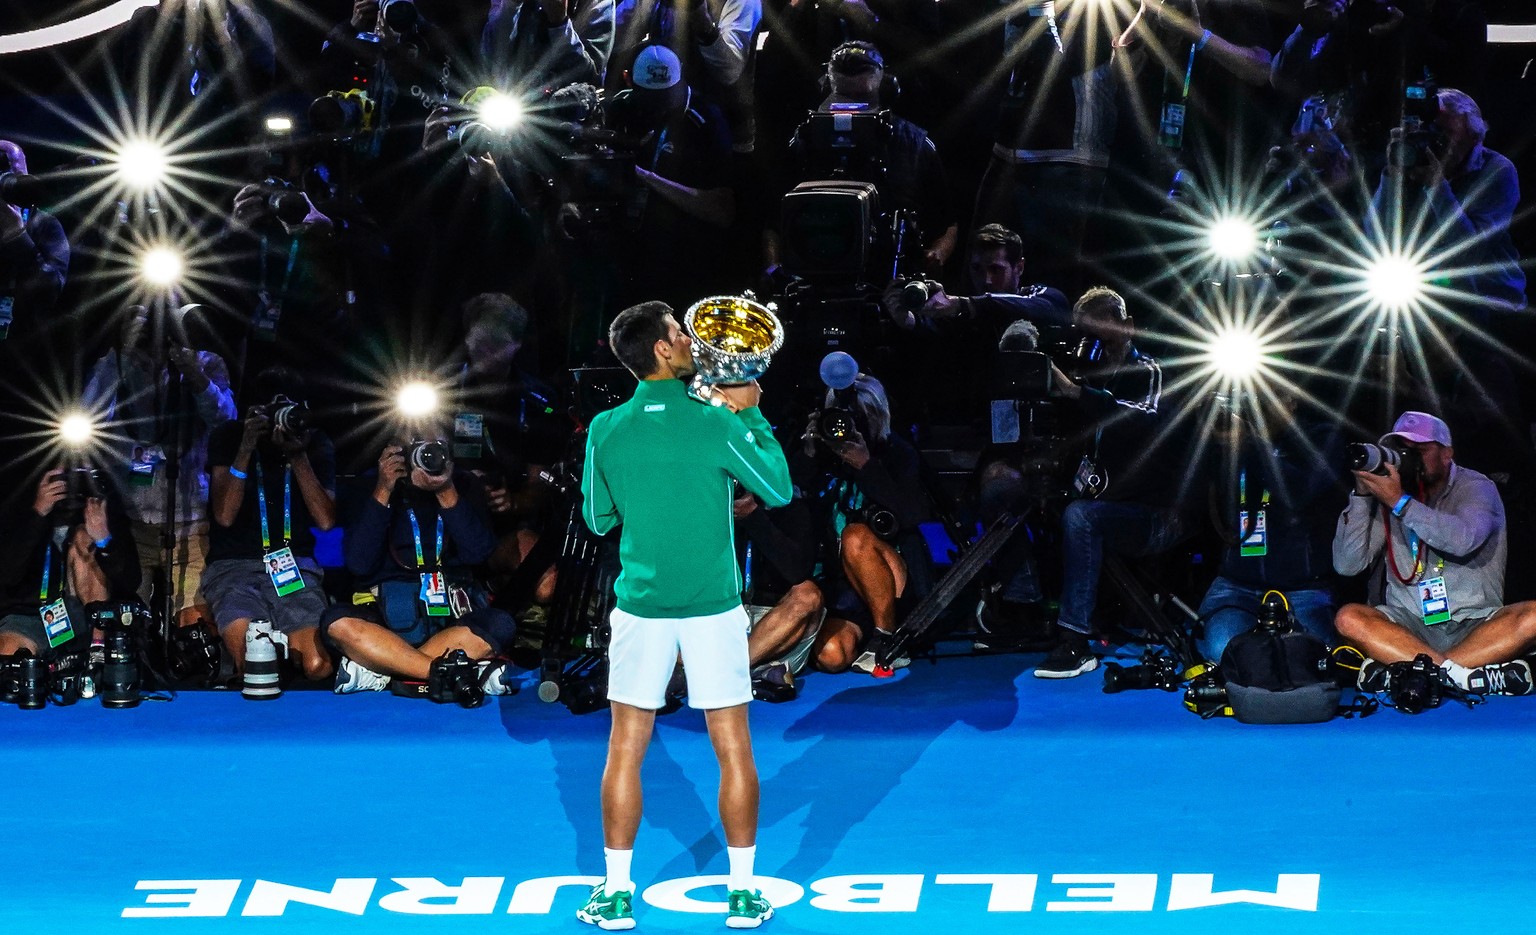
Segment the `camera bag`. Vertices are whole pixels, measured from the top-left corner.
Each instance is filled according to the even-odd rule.
[[[1219,668],[1225,676],[1229,703],[1235,718],[1243,723],[1260,724],[1320,723],[1329,720],[1338,712],[1341,690],[1332,675],[1328,647],[1314,636],[1298,629],[1260,626],[1235,636],[1223,652]]]

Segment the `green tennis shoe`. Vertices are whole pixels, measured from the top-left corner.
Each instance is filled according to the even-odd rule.
[[[726,926],[735,929],[755,929],[773,916],[773,908],[759,891],[731,890],[728,896],[728,914],[726,920]]]
[[[604,894],[604,884],[598,884],[592,891],[587,902],[576,914],[579,921],[595,925],[604,930],[613,931],[634,929],[635,923],[632,911],[633,893],[629,891],[619,891],[609,895]]]

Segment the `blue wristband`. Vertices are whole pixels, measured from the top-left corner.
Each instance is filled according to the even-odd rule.
[[[104,549],[109,545],[112,540],[111,534],[99,540],[95,540],[94,543],[95,547],[99,550]]]
[[[1213,34],[1211,30],[1205,29],[1200,37],[1193,46],[1196,51],[1203,50],[1208,44],[1211,39]]]
[[[243,481],[248,478],[248,474],[237,469],[231,465],[228,469],[229,474],[233,477]]]
[[[1411,495],[1405,493],[1396,503],[1392,509],[1393,516],[1401,517],[1406,507],[1412,500]]]

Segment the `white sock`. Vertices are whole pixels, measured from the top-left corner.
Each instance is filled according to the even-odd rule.
[[[1467,680],[1472,670],[1447,658],[1440,666],[1458,687],[1464,690],[1468,688]]]
[[[727,847],[729,863],[728,889],[733,891],[738,890],[755,891],[754,876],[755,845],[746,847]]]
[[[633,892],[634,884],[630,877],[633,849],[612,849],[604,847],[606,873],[604,887],[604,896],[611,896],[617,892]]]

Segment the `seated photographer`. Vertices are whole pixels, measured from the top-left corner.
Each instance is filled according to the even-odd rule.
[[[1340,609],[1334,622],[1340,636],[1365,654],[1358,685],[1368,692],[1389,688],[1391,665],[1426,654],[1458,687],[1473,693],[1521,695],[1532,691],[1532,672],[1526,657],[1536,648],[1536,603],[1502,604],[1507,545],[1505,510],[1495,485],[1486,476],[1455,463],[1451,432],[1442,420],[1427,413],[1405,411],[1378,445],[1352,449],[1351,457],[1376,455],[1382,462],[1376,470],[1355,469],[1355,488],[1337,522],[1333,548],[1334,569],[1346,576],[1364,572],[1386,553],[1385,603],[1378,605],[1348,604]],[[1380,445],[1402,452],[1399,465],[1381,457]]]
[[[1160,365],[1134,347],[1135,324],[1121,295],[1105,287],[1094,287],[1080,297],[1073,309],[1073,327],[1082,333],[1076,377],[1066,375],[1054,361],[1051,366],[1052,394],[1062,397],[1064,425],[1084,453],[1075,471],[1072,485],[1078,496],[1062,513],[1062,534],[1064,579],[1058,621],[1062,641],[1034,671],[1036,677],[1058,679],[1077,677],[1098,667],[1098,659],[1088,648],[1102,567],[1106,551],[1133,557],[1164,552],[1182,536],[1185,527],[1173,488],[1183,473],[1165,462],[1174,453],[1158,449],[1162,379]]]
[[[1284,594],[1297,625],[1329,646],[1337,642],[1332,626],[1336,604],[1332,589],[1330,552],[1335,518],[1333,508],[1338,487],[1337,466],[1344,456],[1338,428],[1299,419],[1300,396],[1284,387],[1275,393],[1219,400],[1214,426],[1210,515],[1223,545],[1217,576],[1206,593],[1197,613],[1204,622],[1204,637],[1199,647],[1205,659],[1217,663],[1231,638],[1256,626],[1264,594],[1274,589]]]
[[[104,470],[122,496],[132,524],[139,563],[146,573],[139,595],[148,602],[151,590],[169,577],[171,608],[182,624],[206,615],[200,580],[206,563],[208,528],[207,442],[212,427],[238,417],[228,369],[223,357],[211,350],[218,343],[200,305],[180,316],[170,309],[154,317],[144,305],[129,308],[120,330],[118,345],[96,361],[86,377],[84,399],[110,423],[113,448]],[[165,569],[162,533],[172,518],[165,515],[168,460],[176,450],[167,433],[173,429],[183,432],[187,442],[179,457],[171,568]],[[187,403],[178,420],[169,420],[165,402],[179,384],[183,387]],[[183,420],[191,425],[167,427],[167,422]],[[157,605],[167,595],[155,594]]]
[[[1394,130],[1386,166],[1372,202],[1372,221],[1382,231],[1422,230],[1441,254],[1435,261],[1439,270],[1452,270],[1451,287],[1465,295],[1448,301],[1451,306],[1465,314],[1470,325],[1487,326],[1494,311],[1516,311],[1526,306],[1526,277],[1509,227],[1520,199],[1518,173],[1509,159],[1483,145],[1488,127],[1475,100],[1457,89],[1440,88],[1428,139],[1409,139]]]
[[[296,374],[283,368],[270,368],[257,376],[252,395],[272,402],[252,407],[244,421],[230,421],[213,430],[209,443],[211,525],[208,559],[202,582],[218,629],[237,675],[244,673],[245,634],[252,620],[264,620],[287,636],[289,649],[307,680],[324,680],[333,674],[332,660],[318,641],[318,624],[326,608],[321,569],[314,557],[314,529],[330,530],[336,523],[334,447],[321,430],[308,426],[308,409],[291,401],[305,399],[303,384]]]
[[[797,497],[784,507],[769,509],[749,491],[739,487],[733,505],[738,560],[743,574],[743,603],[751,623],[748,642],[749,660],[754,680],[765,679],[777,685],[793,687],[794,677],[804,670],[826,612],[821,590],[812,578],[816,551],[812,519],[805,499]]]
[[[919,524],[927,518],[927,499],[920,480],[920,455],[910,443],[892,432],[889,400],[879,379],[861,373],[846,391],[829,390],[825,409],[813,414],[806,431],[804,455],[814,459],[809,477],[817,520],[836,537],[837,568],[829,571],[827,620],[818,634],[814,648],[815,665],[825,672],[841,672],[851,667],[872,673],[880,645],[897,629],[898,602],[907,602],[927,592],[931,579],[930,558]]]
[[[132,597],[141,577],[129,521],[120,501],[101,489],[92,469],[70,466],[49,470],[37,485],[33,503],[6,523],[6,534],[0,538],[0,657],[26,651],[36,658],[72,639],[93,640],[85,607],[93,602]]]
[[[387,445],[380,456],[371,494],[360,503],[345,530],[344,559],[359,588],[352,604],[332,606],[321,618],[320,635],[324,644],[340,655],[335,692],[384,690],[392,677],[426,682],[447,652],[459,650],[478,663],[510,649],[515,625],[510,615],[487,605],[472,568],[488,560],[496,545],[483,487],[472,473],[454,468],[446,442],[440,439]]]

